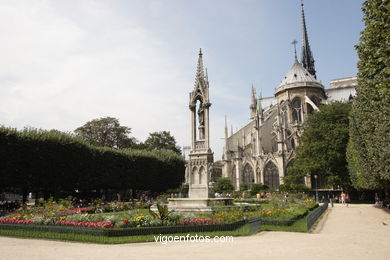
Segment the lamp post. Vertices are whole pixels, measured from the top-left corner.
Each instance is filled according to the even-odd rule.
[[[319,202],[318,199],[318,191],[317,180],[318,176],[316,173],[314,176],[315,180],[315,184],[316,198],[316,202],[318,203]]]

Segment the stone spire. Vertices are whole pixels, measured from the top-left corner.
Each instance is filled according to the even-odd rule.
[[[290,43],[294,45],[294,56],[295,62],[298,62],[297,54],[296,49],[296,44],[299,42],[294,39],[294,40]]]
[[[314,59],[310,48],[307,31],[305,19],[304,8],[303,0],[301,0],[301,6],[302,12],[301,10],[302,20],[302,58],[301,62],[304,68],[312,75],[316,78],[316,72],[314,64]]]
[[[261,120],[261,124],[262,122],[264,117],[263,112],[261,100],[262,100],[262,93],[260,90],[260,96],[258,100],[258,108],[257,108],[259,112],[258,111],[259,115],[259,116]]]
[[[203,66],[203,62],[202,55],[203,57],[202,50],[200,49],[199,53],[197,69],[196,76],[197,79],[202,78],[200,79],[204,79],[205,78]]]
[[[256,91],[253,86],[252,84],[251,102],[250,109],[251,114],[250,112],[250,119],[254,119],[256,117],[257,113],[257,102]]]
[[[225,114],[225,143],[227,141],[228,137],[228,133],[227,118]]]

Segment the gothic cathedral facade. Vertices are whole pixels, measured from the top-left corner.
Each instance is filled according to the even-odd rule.
[[[278,189],[280,184],[283,184],[283,178],[287,173],[287,168],[292,164],[295,154],[295,149],[299,144],[299,137],[302,133],[302,126],[308,115],[319,108],[322,103],[326,103],[325,87],[317,80],[313,56],[309,44],[303,7],[302,3],[302,53],[300,63],[295,52],[295,59],[291,68],[275,90],[275,104],[263,110],[262,99],[257,97],[256,92],[253,87],[250,108],[250,122],[245,126],[229,136],[227,126],[225,122],[225,141],[222,160],[223,159],[222,176],[230,178],[237,191],[242,184],[262,183],[273,189]],[[309,176],[302,181],[310,187],[312,183]]]

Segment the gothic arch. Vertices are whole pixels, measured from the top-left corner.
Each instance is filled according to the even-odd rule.
[[[202,166],[201,168],[200,166],[199,173],[199,182],[197,183],[202,184],[206,184],[206,180],[207,181],[205,168]]]
[[[246,163],[243,169],[242,176],[242,183],[254,183],[254,171],[252,166],[248,163]]]
[[[270,161],[265,165],[264,170],[264,184],[268,186],[268,187],[272,189],[276,189],[279,188],[280,181],[279,180],[279,174],[278,167],[271,161]]]
[[[194,166],[192,169],[191,174],[191,183],[195,184],[196,183],[198,182],[199,178],[198,174],[197,167]]]

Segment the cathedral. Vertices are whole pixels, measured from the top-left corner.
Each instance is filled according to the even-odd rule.
[[[225,118],[225,141],[222,159],[223,163],[221,176],[230,178],[237,191],[242,184],[262,183],[273,189],[278,189],[280,184],[283,184],[283,178],[287,173],[287,168],[294,162],[295,150],[299,143],[299,138],[302,133],[303,124],[309,114],[320,109],[320,106],[336,100],[347,101],[355,94],[356,77],[347,78],[331,81],[329,89],[325,89],[321,82],[317,80],[314,58],[310,48],[303,6],[302,3],[302,50],[301,57],[299,61],[295,49],[295,59],[293,65],[283,78],[280,84],[275,90],[274,97],[263,98],[258,96],[252,86],[250,110],[250,122],[239,130],[229,135]],[[303,181],[307,186],[311,187],[311,177],[307,176]],[[294,45],[298,42],[294,41]]]

